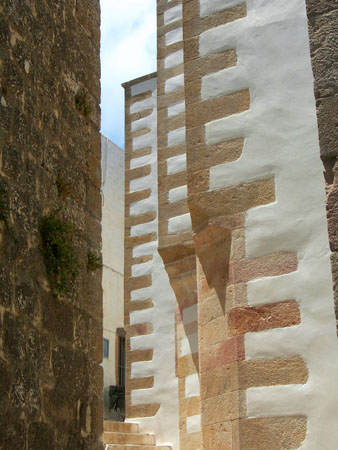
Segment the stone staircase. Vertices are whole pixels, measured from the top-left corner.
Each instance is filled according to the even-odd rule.
[[[156,446],[155,436],[151,434],[140,434],[138,424],[134,423],[128,423],[108,421],[104,421],[104,430],[103,441],[105,444],[105,450],[172,450],[170,446]]]

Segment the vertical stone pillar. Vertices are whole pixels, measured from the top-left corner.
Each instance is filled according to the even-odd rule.
[[[197,300],[196,277],[196,260],[191,231],[191,221],[187,203],[186,142],[185,113],[185,93],[182,16],[182,0],[161,0],[157,2],[158,22],[158,165],[159,187],[159,249],[176,296],[177,303],[176,326],[176,373],[179,385],[179,412],[180,450],[195,450],[201,447],[198,360]]]
[[[102,367],[102,274],[100,268],[90,267],[90,256],[100,260],[101,245],[100,94],[100,8],[98,0],[73,0],[52,2],[3,0],[0,5],[0,234],[0,449],[103,449],[101,438],[103,430],[102,397],[103,380]]]

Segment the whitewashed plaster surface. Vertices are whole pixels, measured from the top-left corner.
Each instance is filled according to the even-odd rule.
[[[168,119],[177,115],[185,112],[185,101],[181,101],[183,102],[180,102],[168,107]]]
[[[147,198],[131,204],[130,207],[130,212],[131,216],[133,216],[153,211],[156,206],[156,199],[153,197],[155,196],[151,196]]]
[[[153,308],[137,311],[130,313],[130,324],[152,323],[154,332],[150,335],[131,337],[131,349],[153,349],[153,359],[149,361],[132,362],[131,371],[132,378],[154,376],[154,386],[150,389],[132,390],[131,399],[133,405],[160,403],[160,409],[154,417],[144,418],[132,418],[132,422],[138,422],[143,433],[155,433],[158,444],[162,445],[166,444],[171,445],[174,450],[179,450],[178,407],[178,383],[175,374],[175,322],[176,300],[161,258],[157,252],[158,241],[133,247],[133,256],[153,255],[152,261],[132,266],[132,276],[136,277],[146,275],[151,275],[153,284],[149,287],[135,290],[131,292],[131,301],[138,301],[150,298],[154,304]],[[137,215],[145,212],[158,211],[157,186],[157,135],[156,110],[144,118],[134,121],[132,126],[133,130],[146,128],[151,131],[147,134],[133,138],[133,149],[151,147],[151,154],[147,158],[131,160],[131,168],[140,167],[144,164],[150,166],[151,174],[130,182],[130,193],[146,189],[151,189],[151,195],[146,199],[133,203],[130,207],[130,214]],[[131,92],[138,93],[151,89],[152,97],[133,104],[130,112],[138,112],[150,108],[156,108],[157,80],[154,78],[133,87]],[[156,215],[156,220],[131,227],[131,236],[137,236],[154,232],[158,233],[158,220]]]
[[[168,46],[177,42],[179,42],[183,40],[183,29],[184,28],[180,27],[166,33],[165,36],[165,40],[166,46]]]
[[[101,140],[102,156],[101,160],[102,178],[101,182],[102,204],[102,238],[104,242],[102,252],[104,263],[123,275],[124,263],[124,163],[124,151],[108,139],[102,135]]]
[[[154,78],[152,78],[147,80],[146,80],[139,83],[131,86],[131,96],[135,96],[142,93],[149,91],[153,91],[154,82]],[[154,104],[156,104],[155,101]]]
[[[156,218],[154,221],[139,224],[131,227],[131,236],[140,236],[155,232],[157,232],[158,225],[157,220]]]
[[[157,190],[152,188],[157,182],[157,151],[153,144],[156,143],[157,135],[157,128],[156,124],[157,120],[156,107],[156,91],[154,91],[154,78],[133,86],[131,90],[138,94],[149,90],[152,91],[152,96],[146,99],[131,105],[131,109],[135,112],[139,112],[153,108],[154,109],[148,116],[132,122],[132,129],[137,130],[146,129],[150,130],[148,133],[134,138],[132,144],[134,150],[148,147],[152,148],[151,154],[141,157],[132,158],[130,162],[130,168],[133,169],[139,167],[150,166],[150,174],[130,181],[130,192],[135,192],[150,188],[151,193],[147,198],[131,204],[130,207],[130,215],[133,216],[157,210]],[[157,219],[149,223],[136,225],[131,227],[131,236],[139,236],[157,231]],[[140,104],[141,108],[137,106]]]
[[[181,144],[184,144],[186,139],[186,129],[185,127],[181,127],[181,128],[176,129],[168,132],[168,147],[173,146]]]
[[[151,242],[133,247],[133,257],[136,257],[148,255],[152,255],[153,253],[157,248],[157,242],[155,241],[156,242]]]
[[[176,76],[170,78],[165,81],[165,93],[169,93],[179,89],[183,89],[184,87],[184,75],[183,73]]]
[[[325,191],[320,158],[306,13],[305,0],[247,0],[248,17],[202,33],[200,37],[200,55],[204,56],[222,50],[235,48],[238,55],[238,67],[221,71],[203,78],[201,95],[204,99],[246,88],[250,88],[251,110],[206,124],[206,136],[209,144],[237,137],[245,137],[243,153],[237,161],[210,168],[210,190],[219,189],[246,181],[274,177],[276,188],[276,200],[271,204],[250,209],[246,216],[246,253],[248,257],[257,257],[280,250],[297,252],[299,261],[298,270],[291,274],[254,280],[248,283],[248,298],[251,305],[290,299],[295,299],[299,304],[302,322],[299,326],[247,334],[245,340],[246,358],[251,359],[301,355],[310,371],[306,385],[260,387],[247,389],[248,416],[257,417],[302,414],[308,417],[308,428],[305,440],[300,448],[304,450],[332,450],[338,447],[338,393],[337,384],[338,362],[338,342],[336,334],[325,205]],[[201,12],[204,16],[242,2],[217,0],[201,0]]]
[[[197,304],[195,304],[183,309],[183,322],[184,324],[188,324],[198,320]]]
[[[103,358],[104,380],[104,413],[106,418],[115,418],[109,411],[109,403],[108,386],[116,384],[115,373],[115,350],[116,328],[124,326],[124,310],[123,289],[124,281],[123,277],[124,267],[124,151],[102,135],[101,139],[102,157],[101,161],[102,177],[101,187],[102,201],[102,247],[103,269],[102,279],[103,291],[103,337],[109,340],[109,358]]]
[[[133,114],[147,109],[151,109],[156,108],[157,103],[157,99],[152,96],[150,97],[145,99],[137,102],[132,103],[130,106],[130,113]]]
[[[130,181],[130,192],[136,192],[145,189],[145,187],[143,186],[150,185],[153,178],[153,174],[150,175],[147,175],[143,177],[135,179]]]
[[[200,385],[198,372],[194,374],[188,375],[185,379],[185,397],[189,397],[198,396],[200,395]]]
[[[147,261],[146,263],[142,263],[138,264],[132,266],[132,276],[134,277],[146,275],[150,274],[152,269],[152,261]]]
[[[177,5],[169,9],[164,12],[164,24],[166,25],[177,20],[178,20],[182,19],[182,5],[180,4]]]
[[[140,119],[132,121],[131,126],[131,130],[132,132],[140,130],[147,127],[145,125],[149,124],[149,120],[152,121],[153,121],[153,117],[150,116],[156,116],[156,109],[154,109],[149,115]],[[151,103],[153,102],[149,102],[149,104]]]
[[[245,2],[242,0],[200,0],[200,13],[201,17],[204,17],[212,14],[226,9],[240,4]]]
[[[168,219],[168,230],[169,234],[176,234],[191,230],[192,226],[190,213],[187,213],[187,214],[176,216]]]
[[[183,50],[179,50],[179,51],[172,53],[165,57],[164,62],[165,69],[177,66],[183,64]]]
[[[190,434],[198,432],[202,431],[201,430],[201,416],[199,415],[193,415],[195,416],[190,416],[186,418],[186,423],[187,433]]]
[[[167,172],[168,174],[172,174],[184,171],[186,170],[186,154],[180,154],[182,155],[175,156],[167,159]]]
[[[185,356],[191,354],[197,353],[198,351],[198,333],[196,332],[181,339],[180,356]]]
[[[145,155],[145,156],[134,158],[130,161],[130,168],[132,169],[145,166],[151,164],[152,160],[151,155]]]
[[[183,186],[182,186],[169,190],[168,197],[170,203],[174,203],[178,201],[183,200],[187,198],[187,186],[185,185]]]

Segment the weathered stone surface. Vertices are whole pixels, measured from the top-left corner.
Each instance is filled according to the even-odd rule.
[[[307,0],[307,6],[311,14],[319,14],[331,11],[334,3],[332,0]]]
[[[20,419],[19,416],[10,411],[3,409],[0,414],[0,427],[1,431],[0,436],[0,448],[6,449],[21,450],[26,447],[25,445],[27,434],[26,428],[24,420]]]
[[[295,448],[299,448],[306,435],[306,431],[307,421],[306,417],[298,416],[290,417],[283,417],[243,420],[241,420],[239,425],[241,433],[240,448],[244,450],[267,450],[274,449],[278,450]]]
[[[10,305],[12,293],[12,289],[11,284],[10,275],[9,271],[4,268],[5,267],[0,267],[0,283],[1,287],[0,296],[0,305],[1,303],[5,307]]]
[[[301,320],[299,307],[296,302],[291,300],[279,303],[268,304],[255,307],[240,307],[232,309],[229,314],[229,325],[231,335],[237,335],[249,332],[254,332],[276,328],[286,327],[299,324]]]
[[[37,422],[30,425],[28,432],[28,444],[30,449],[34,449],[38,450],[40,448],[53,448],[54,442],[54,432],[52,427],[42,422]]]
[[[100,151],[100,91],[99,38],[100,9],[98,0],[64,1],[53,2],[6,0],[0,4],[0,187],[5,186],[8,193],[8,222],[0,221],[0,448],[14,450],[51,448],[59,450],[101,449],[102,408],[97,406],[101,401],[102,371],[99,365],[102,354],[102,308],[101,271],[87,272],[87,256],[89,250],[99,255],[101,246]],[[39,229],[42,217],[58,211],[58,218],[73,225],[72,240],[80,269],[77,278],[62,295],[52,295],[42,252],[42,242]],[[79,405],[89,405],[97,425],[84,430],[77,413]],[[86,116],[76,108],[75,98],[79,91],[86,92],[86,101],[92,112]],[[61,177],[67,185],[61,192],[57,183]]]
[[[337,35],[338,25],[337,21],[338,15],[338,9],[329,13],[314,16],[310,16],[310,24],[312,32],[311,48],[313,52],[312,58],[313,64],[313,70],[316,81],[315,88],[315,94],[317,99],[332,96],[337,90],[337,57],[335,53],[337,49],[338,40]]]
[[[330,158],[337,156],[338,152],[337,144],[338,136],[337,118],[338,114],[338,93],[336,93],[335,96],[331,96],[327,98],[322,98],[317,100],[317,113],[319,129],[319,134],[321,149],[321,154],[324,160]],[[338,78],[336,82],[338,85]]]
[[[231,422],[226,422],[222,423],[217,423],[204,427],[203,430],[204,437],[207,447],[207,448],[211,448],[215,450],[232,450],[233,446],[232,445],[233,441],[232,436],[232,429]]]
[[[250,387],[261,386],[283,385],[294,384],[305,384],[308,379],[308,370],[302,358],[298,357],[292,358],[279,358],[267,360],[251,360],[238,363],[240,369],[238,372],[238,376],[236,379],[235,389],[246,389]],[[235,372],[233,367],[233,373]]]
[[[4,316],[3,325],[3,350],[6,357],[7,358],[12,360],[12,362],[16,360],[19,361],[23,361],[25,357],[26,338],[24,330],[24,325],[23,321],[19,318],[15,317],[11,314],[9,312],[5,312]]]
[[[338,200],[338,183],[336,182],[333,189],[328,192],[327,199],[327,210],[328,226],[330,245],[332,251],[338,251],[338,226],[337,228],[338,220],[338,206],[337,208]]]
[[[315,81],[315,95],[317,106],[317,115],[321,157],[323,161],[325,170],[325,180],[327,184],[327,211],[330,248],[334,252],[338,250],[338,237],[337,233],[338,225],[338,159],[338,149],[337,145],[338,135],[337,121],[338,113],[338,5],[336,1],[326,0],[306,0],[307,8],[312,65]],[[335,299],[336,315],[338,320],[338,304],[337,295],[338,273],[336,252],[331,256]]]
[[[331,259],[332,268],[333,280],[333,285],[334,295],[335,307],[337,322],[338,325],[338,252],[336,251],[331,253]]]
[[[9,372],[6,366],[6,362],[1,358],[0,359],[0,402],[7,396],[9,389],[10,383]]]

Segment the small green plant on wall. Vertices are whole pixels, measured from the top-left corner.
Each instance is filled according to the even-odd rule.
[[[78,263],[75,256],[75,252],[71,242],[71,233],[74,229],[69,223],[58,220],[55,213],[41,218],[40,230],[42,241],[42,249],[48,277],[52,292],[57,295],[67,292],[78,274]]]
[[[100,257],[96,256],[93,252],[89,251],[88,254],[87,270],[90,271],[94,271],[101,268],[102,266],[101,262],[100,261]]]
[[[88,105],[86,100],[87,94],[84,90],[80,89],[77,93],[75,97],[75,106],[78,111],[83,113],[83,114],[86,118],[91,112],[91,107]]]
[[[6,188],[3,184],[0,183],[0,221],[2,221],[5,225],[6,229],[9,229],[8,224],[9,210],[10,212],[9,205],[8,192]]]
[[[83,109],[83,113],[85,117],[89,116],[91,112],[91,108],[90,106],[86,104]]]
[[[59,196],[62,197],[68,197],[72,196],[72,187],[71,183],[61,176],[60,172],[59,172],[56,180],[56,184]]]

